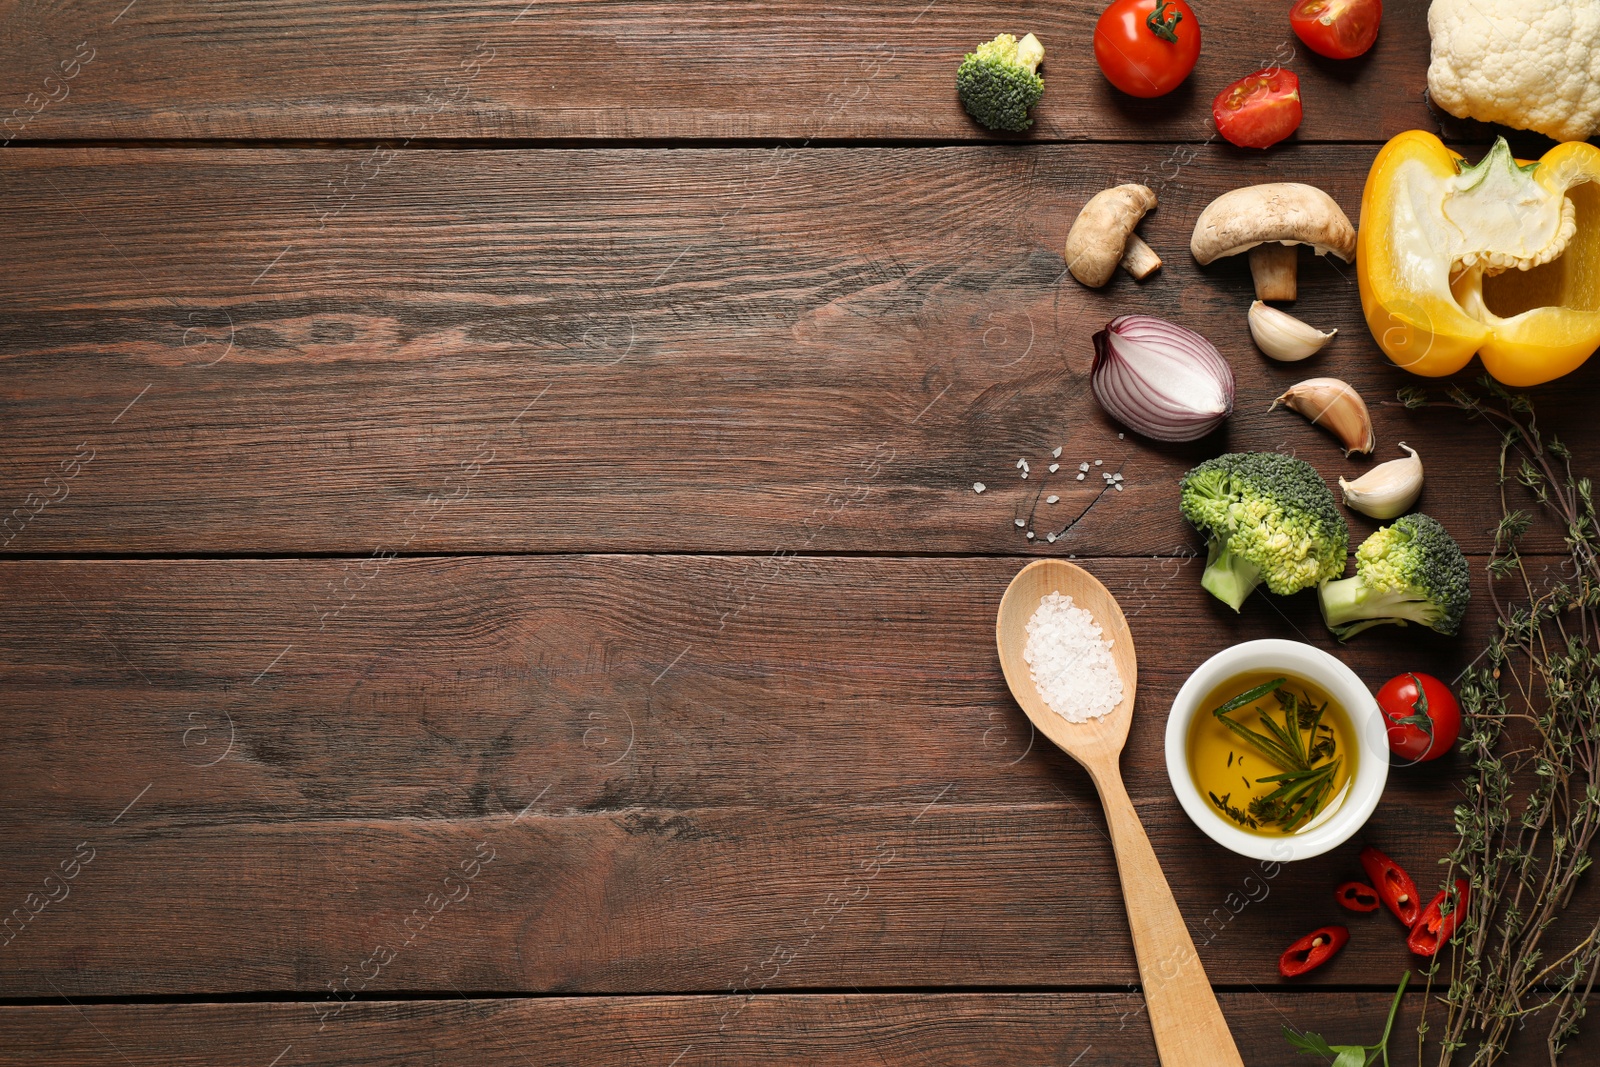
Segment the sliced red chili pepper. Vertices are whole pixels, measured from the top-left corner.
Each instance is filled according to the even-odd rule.
[[[1361,851],[1359,859],[1368,877],[1383,903],[1399,920],[1409,928],[1415,925],[1421,910],[1417,889],[1413,880],[1401,867],[1379,850],[1368,845]]]
[[[1381,904],[1378,894],[1369,884],[1353,881],[1344,884],[1337,890],[1336,897],[1340,905],[1353,912],[1369,913],[1377,910]]]
[[[1331,925],[1317,929],[1298,940],[1283,953],[1279,961],[1279,973],[1287,978],[1300,976],[1320,966],[1339,952],[1349,940],[1349,930],[1342,925]]]
[[[1459,879],[1454,882],[1454,891],[1446,890],[1440,892],[1428,905],[1412,929],[1407,941],[1410,951],[1420,956],[1431,957],[1451,939],[1470,900],[1469,882]],[[1447,897],[1454,895],[1450,914],[1443,914],[1443,906]]]

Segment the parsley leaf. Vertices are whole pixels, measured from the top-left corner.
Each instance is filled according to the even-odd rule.
[[[1298,1053],[1317,1055],[1333,1059],[1332,1067],[1368,1067],[1381,1057],[1386,1067],[1388,1063],[1387,1044],[1410,974],[1408,970],[1403,976],[1393,998],[1385,1028],[1379,1042],[1368,1046],[1342,1045],[1329,1045],[1321,1035],[1308,1031],[1299,1034],[1286,1025],[1281,1028],[1284,1036]]]

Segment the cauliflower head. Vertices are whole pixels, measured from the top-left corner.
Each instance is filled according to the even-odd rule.
[[[1600,0],[1433,0],[1427,16],[1432,45],[1427,85],[1432,99],[1452,115],[1536,131],[1561,141],[1582,141],[1600,131]]]

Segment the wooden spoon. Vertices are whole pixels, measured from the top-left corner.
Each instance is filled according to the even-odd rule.
[[[1155,1044],[1162,1067],[1244,1067],[1170,888],[1121,779],[1118,761],[1130,727],[1137,677],[1136,657],[1129,627],[1117,602],[1099,581],[1080,567],[1062,560],[1044,559],[1029,564],[1012,580],[1001,601],[996,628],[999,656],[1011,693],[1038,731],[1088,770],[1102,801],[1113,845]],[[1026,625],[1044,597],[1053,591],[1068,595],[1078,607],[1088,610],[1112,644],[1112,656],[1123,683],[1123,701],[1102,719],[1071,723],[1052,711],[1037,691],[1023,656],[1027,640]]]

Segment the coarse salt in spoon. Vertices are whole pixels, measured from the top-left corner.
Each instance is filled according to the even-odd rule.
[[[1089,572],[1064,560],[1044,559],[1029,564],[1010,582],[999,607],[995,632],[1002,669],[1012,694],[1036,729],[1087,770],[1101,798],[1112,840],[1152,1031],[1162,1067],[1243,1067],[1241,1059],[1174,898],[1120,776],[1119,759],[1130,726],[1137,679],[1136,657],[1129,627],[1115,598]],[[1109,652],[1121,678],[1122,700],[1102,717],[1074,723],[1050,708],[1036,686],[1024,653],[1028,643],[1028,625],[1047,596],[1060,593],[1091,614],[1110,645]]]

